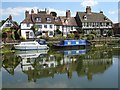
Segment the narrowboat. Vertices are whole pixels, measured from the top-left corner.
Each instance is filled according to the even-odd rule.
[[[85,49],[86,46],[90,46],[92,44],[87,40],[61,40],[63,41],[59,41],[61,42],[53,45],[53,46],[57,48],[69,48],[69,49],[74,47],[75,48],[76,46],[76,49],[80,49],[80,48],[82,45]]]

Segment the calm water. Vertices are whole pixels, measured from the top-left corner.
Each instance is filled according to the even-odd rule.
[[[51,50],[47,51],[48,50],[36,51],[17,51],[14,53],[4,54],[2,57],[2,84],[3,88],[52,88],[118,88],[118,63],[120,50],[105,50],[107,49],[101,50],[93,50],[95,51],[89,50],[84,49],[82,50],[69,50],[55,51]]]

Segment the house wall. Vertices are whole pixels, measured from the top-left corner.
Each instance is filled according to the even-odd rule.
[[[0,27],[1,31],[3,28],[11,28],[13,25],[10,20],[8,20]]]
[[[44,32],[48,32],[47,35],[48,33],[48,37],[53,37],[54,36],[54,32],[55,28],[54,24],[34,24],[38,26],[38,31]],[[47,34],[43,33],[42,32],[42,36],[45,36]],[[51,26],[51,27],[50,28],[50,26]]]
[[[21,29],[32,29],[30,28],[34,25],[33,24],[29,24],[27,27],[27,23],[21,23],[21,27],[20,25]]]
[[[26,39],[27,39],[26,31],[27,32],[29,32],[29,38],[34,38],[34,34],[33,30],[27,29],[22,29],[21,32],[21,36]]]

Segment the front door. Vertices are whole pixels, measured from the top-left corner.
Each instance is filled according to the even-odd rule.
[[[29,39],[29,32],[26,32],[26,39]]]

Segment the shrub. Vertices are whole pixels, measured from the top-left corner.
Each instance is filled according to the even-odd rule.
[[[68,34],[67,37],[70,38],[74,38],[75,36],[73,33],[72,34]]]

